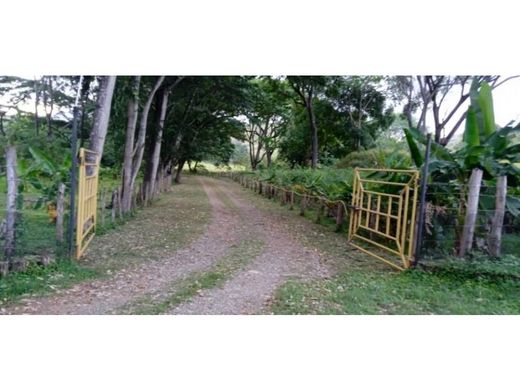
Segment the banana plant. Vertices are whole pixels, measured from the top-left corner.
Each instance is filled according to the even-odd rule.
[[[473,238],[471,232],[475,222],[476,212],[472,205],[478,206],[479,192],[482,179],[493,180],[500,177],[506,176],[510,179],[510,183],[518,183],[520,176],[520,171],[515,164],[520,161],[520,144],[512,144],[510,135],[515,132],[520,131],[520,124],[514,125],[510,122],[506,127],[497,130],[494,120],[493,102],[490,86],[484,82],[480,88],[474,83],[470,92],[471,102],[467,112],[465,130],[463,136],[464,146],[453,152],[439,144],[432,143],[429,170],[435,181],[455,181],[462,190],[460,194],[464,200],[466,194],[464,190],[467,184],[471,183],[468,189],[466,211],[459,254],[463,255],[470,249]],[[405,134],[412,158],[417,166],[421,167],[424,163],[418,147],[418,143],[426,144],[426,137],[415,129],[405,129]],[[516,209],[520,203],[516,198],[508,197],[505,201],[508,210],[520,211]]]
[[[19,175],[21,181],[19,190],[22,194],[26,186],[29,185],[36,189],[40,195],[33,208],[39,208],[46,203],[55,201],[60,183],[67,183],[71,166],[71,158],[68,154],[60,164],[54,160],[44,152],[33,147],[29,147],[29,151],[33,159],[30,163],[28,160],[21,160],[18,165]]]

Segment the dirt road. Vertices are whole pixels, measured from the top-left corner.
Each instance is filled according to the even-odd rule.
[[[132,251],[134,262],[106,278],[80,283],[70,288],[42,297],[28,297],[2,311],[6,314],[106,314],[133,313],[146,302],[146,307],[154,307],[153,313],[176,314],[250,314],[261,313],[279,285],[289,278],[302,279],[326,276],[328,272],[314,248],[306,248],[282,221],[247,201],[242,188],[235,183],[203,177],[189,179],[196,190],[205,193],[211,207],[210,222],[197,238],[183,248],[168,250],[180,245],[161,243],[158,259],[148,260],[146,246],[154,246],[154,240],[163,230],[155,232],[154,229],[182,229],[183,224],[197,224],[196,220],[189,220],[193,214],[187,213],[184,221],[168,222],[168,209],[180,206],[172,201],[170,205],[163,202],[161,211],[164,223],[156,225],[148,224],[145,231],[125,230],[107,234],[94,240],[91,245],[98,248],[97,257],[105,257],[109,250],[99,253],[99,248],[113,246],[113,256],[124,251],[113,240],[131,241],[145,238],[138,253],[143,253],[142,257]],[[214,273],[218,269],[218,282],[208,289],[203,286],[194,293],[179,293],[180,286],[192,285],[205,278],[205,273]],[[124,237],[125,234],[135,234],[135,237]],[[117,261],[125,261],[124,256]]]

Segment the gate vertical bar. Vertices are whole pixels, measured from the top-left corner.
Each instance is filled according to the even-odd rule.
[[[80,148],[79,155],[79,184],[80,182],[78,193],[78,207],[76,221],[77,226],[76,229],[76,258],[79,258],[79,254],[80,254],[83,236],[84,216],[84,211],[85,175],[85,153],[83,148]]]
[[[356,224],[356,219],[357,211],[356,213],[357,197],[359,183],[358,178],[358,171],[356,167],[354,173],[353,192],[351,206],[350,218],[349,219],[349,223],[348,240],[352,240],[354,232],[355,222]]]
[[[73,108],[73,119],[71,137],[71,158],[72,156],[70,175],[71,180],[70,187],[69,223],[67,231],[68,257],[72,259],[74,246],[74,226],[76,225],[75,220],[75,204],[77,181],[76,173],[78,164],[77,163],[77,139],[80,101],[80,97],[82,93],[83,81],[83,76],[81,75],[79,79],[77,91]]]
[[[418,193],[417,188],[417,184],[419,177],[418,173],[414,175],[414,176],[411,182],[413,182],[413,193],[412,208],[412,212],[409,237],[408,242],[409,247],[408,248],[408,257],[413,264],[414,259],[414,255],[413,250],[415,245],[414,238],[415,230],[416,226],[416,209]]]

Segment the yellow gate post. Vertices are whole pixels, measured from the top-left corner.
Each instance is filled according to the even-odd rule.
[[[94,236],[97,219],[97,196],[99,169],[99,158],[97,153],[84,148],[80,148],[79,155],[79,179],[78,202],[76,234],[76,259],[80,259],[88,245]]]
[[[348,238],[350,245],[402,271],[412,265],[415,237],[415,222],[418,186],[419,171],[415,170],[383,169],[355,168]],[[370,179],[366,177],[362,177],[361,173],[374,173],[379,172],[406,176],[407,180],[400,182]],[[375,247],[395,256],[393,258],[373,252]],[[387,186],[395,187],[396,191],[384,191]],[[369,244],[362,248],[361,243]]]

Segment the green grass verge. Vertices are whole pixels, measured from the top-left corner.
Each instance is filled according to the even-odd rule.
[[[58,289],[69,287],[76,283],[101,276],[98,271],[84,267],[75,262],[65,260],[61,260],[53,263],[46,267],[42,267],[34,264],[30,265],[27,270],[23,272],[13,273],[4,278],[0,278],[0,306],[21,296],[30,294],[39,295],[55,291]]]
[[[263,241],[256,239],[246,239],[232,246],[228,253],[223,257],[209,269],[205,271],[195,272],[180,281],[175,282],[171,287],[168,293],[159,298],[148,295],[141,297],[128,306],[121,308],[118,314],[143,314],[147,315],[158,314],[162,314],[171,310],[175,307],[191,298],[203,290],[211,289],[220,286],[227,280],[231,278],[233,274],[250,262],[260,254],[265,244]]]
[[[472,262],[446,261],[424,270],[417,269],[399,273],[393,272],[383,272],[355,269],[341,273],[329,280],[322,280],[304,284],[292,281],[283,285],[277,292],[271,308],[274,314],[520,314],[520,258],[508,258],[505,265],[493,264],[489,261]]]

